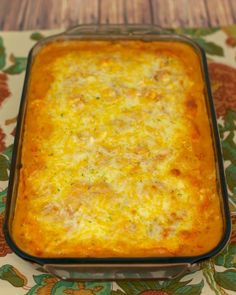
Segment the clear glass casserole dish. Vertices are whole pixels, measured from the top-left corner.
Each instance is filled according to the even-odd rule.
[[[227,192],[224,174],[222,158],[215,114],[211,95],[205,55],[202,49],[193,41],[185,37],[171,34],[167,34],[154,26],[142,26],[103,25],[99,26],[80,26],[58,35],[47,38],[39,42],[31,51],[29,55],[28,64],[24,87],[18,120],[9,185],[5,223],[4,230],[7,242],[16,254],[25,259],[43,266],[48,271],[64,279],[100,280],[154,278],[172,278],[196,266],[198,262],[211,257],[219,252],[226,244],[229,238],[230,232],[230,218],[227,197]],[[216,178],[215,189],[219,198],[220,210],[222,222],[222,232],[220,240],[211,250],[200,254],[187,255],[175,255],[175,251],[169,255],[153,255],[152,251],[150,255],[134,255],[94,255],[74,256],[36,255],[28,252],[17,244],[14,234],[14,220],[16,213],[16,207],[22,168],[22,162],[24,167],[22,156],[23,143],[27,108],[29,108],[28,95],[32,70],[35,60],[42,50],[51,44],[66,46],[64,42],[73,42],[75,41],[84,41],[93,43],[99,47],[100,42],[111,42],[110,45],[117,44],[122,47],[122,42],[143,42],[142,46],[147,48],[156,42],[173,45],[174,43],[189,46],[198,58],[202,76],[203,84],[203,90],[205,107],[207,111],[208,123],[213,147],[212,152],[212,157],[214,157]],[[169,70],[165,70],[157,73],[153,80],[166,79],[169,86],[168,80]],[[189,109],[193,109],[197,106],[191,100],[187,102]],[[148,99],[159,100],[152,92],[148,92]],[[178,177],[180,172],[179,169],[172,169],[173,177]],[[194,126],[194,136],[199,133],[198,126]],[[89,137],[90,144],[93,144],[94,138]],[[180,84],[185,85],[186,81],[181,79]],[[100,92],[96,99],[101,101]],[[83,97],[82,102],[86,104],[86,97]],[[127,43],[132,48],[132,43]],[[174,77],[178,80],[178,74]],[[147,95],[142,93],[140,97]],[[105,63],[110,62],[105,59]],[[163,111],[168,113],[168,109]],[[89,78],[86,76],[86,82]]]

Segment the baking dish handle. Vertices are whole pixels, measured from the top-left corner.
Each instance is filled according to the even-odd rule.
[[[59,278],[63,280],[70,281],[87,281],[91,280],[95,281],[114,280],[124,280],[128,279],[132,280],[149,279],[161,279],[159,280],[173,279],[189,271],[194,271],[199,270],[199,264],[177,263],[175,264],[140,264],[142,265],[129,264],[123,265],[125,264],[102,264],[104,265],[98,264],[90,265],[86,264],[74,265],[56,265],[50,264],[44,265],[44,269],[48,272]]]
[[[171,34],[171,32],[159,26],[154,25],[150,25],[128,24],[122,24],[110,25],[108,26],[104,24],[98,24],[96,25],[78,25],[74,27],[70,28],[63,33],[63,34],[71,36],[82,35],[87,35],[85,36],[94,35],[92,34],[108,36],[112,39],[112,35],[136,35],[143,34],[141,35],[150,34]]]

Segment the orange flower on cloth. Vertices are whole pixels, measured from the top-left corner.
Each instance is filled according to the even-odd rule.
[[[5,240],[2,228],[3,228],[4,216],[4,214],[0,214],[0,257],[6,256],[7,254],[12,253],[11,249],[8,246]]]
[[[5,149],[5,145],[4,138],[5,140],[5,135],[0,127],[0,152],[1,152]]]
[[[10,96],[10,92],[8,88],[7,81],[8,78],[6,74],[4,73],[0,73],[0,106],[5,99]],[[4,139],[5,139],[5,135],[1,128],[0,129],[0,152],[5,148],[5,144]]]
[[[2,103],[8,96],[9,98],[10,92],[8,88],[7,82],[8,78],[6,74],[4,73],[0,73],[0,107]]]
[[[213,96],[217,113],[217,117],[224,116],[229,108],[230,109],[236,111],[236,69],[227,65],[223,64],[212,62],[208,66],[212,89]]]

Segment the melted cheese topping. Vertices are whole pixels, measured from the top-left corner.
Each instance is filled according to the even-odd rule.
[[[64,41],[47,45],[39,52],[33,64],[28,92],[28,101],[22,148],[22,164],[17,202],[12,230],[15,241],[20,248],[32,255],[47,257],[112,257],[175,256],[196,255],[208,252],[218,244],[222,236],[223,227],[216,181],[215,163],[209,124],[204,99],[204,86],[198,58],[192,48],[187,45],[174,42],[110,41]]]

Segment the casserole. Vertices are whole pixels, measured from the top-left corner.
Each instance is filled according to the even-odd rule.
[[[170,270],[173,276],[200,260],[210,257],[222,249],[229,237],[230,225],[224,174],[215,118],[206,70],[205,58],[201,49],[189,39],[179,36],[162,34],[154,27],[85,27],[77,28],[66,33],[45,39],[34,47],[30,54],[26,79],[19,117],[10,181],[5,228],[6,239],[17,254],[26,259],[40,264],[50,271],[64,271],[64,276],[71,278],[98,279],[129,278],[154,276],[167,277]],[[152,275],[146,272],[147,266]]]

